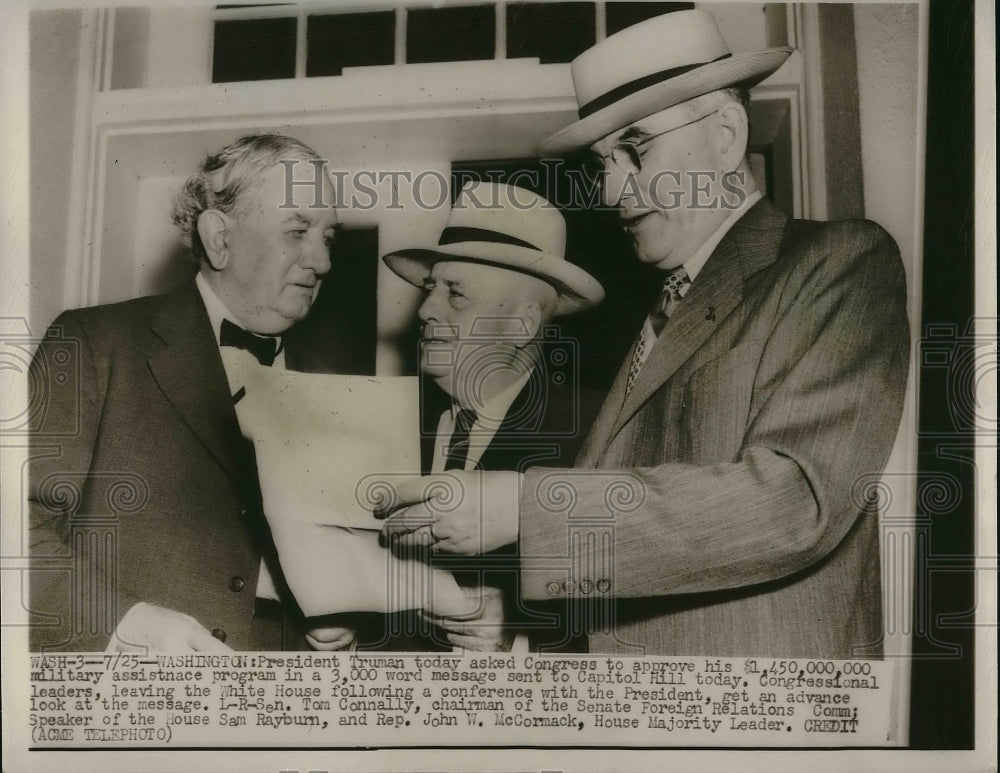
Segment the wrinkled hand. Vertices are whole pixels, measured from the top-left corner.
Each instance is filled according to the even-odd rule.
[[[342,650],[352,647],[356,641],[356,631],[353,626],[344,625],[343,615],[329,615],[321,618],[312,618],[310,621],[313,625],[305,635],[307,641],[315,650],[329,651]]]
[[[499,589],[487,586],[475,588],[462,588],[463,592],[476,603],[476,608],[470,615],[461,617],[440,617],[424,612],[423,616],[444,630],[447,638],[453,645],[469,650],[481,652],[493,652],[510,651],[514,639],[514,635],[504,629],[503,596]]]
[[[137,650],[149,652],[231,652],[231,648],[215,637],[193,617],[173,610],[141,602],[131,607],[119,623],[107,648],[106,652],[133,652]]]
[[[391,488],[395,508],[386,520],[382,532],[384,539],[396,550],[428,549],[437,554],[476,555],[494,550],[517,541],[519,525],[520,474],[515,472],[456,471],[423,477],[390,479],[385,482]],[[377,517],[386,517],[386,512],[376,512]]]

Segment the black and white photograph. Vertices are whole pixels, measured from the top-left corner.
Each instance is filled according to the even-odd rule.
[[[980,0],[832,3],[402,0],[223,4],[139,1],[111,3],[0,2],[0,90],[5,108],[0,185],[3,279],[0,326],[4,770],[297,771],[996,770],[996,453],[995,8]]]

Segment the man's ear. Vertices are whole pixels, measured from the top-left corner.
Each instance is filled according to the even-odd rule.
[[[749,122],[746,112],[741,105],[735,102],[730,102],[719,110],[718,120],[719,134],[717,147],[723,166],[722,172],[727,173],[735,171],[741,164],[746,154],[749,138]]]
[[[213,269],[219,271],[227,267],[229,258],[229,226],[230,220],[226,214],[214,209],[208,209],[199,215],[197,223],[197,230],[206,254],[207,259]]]

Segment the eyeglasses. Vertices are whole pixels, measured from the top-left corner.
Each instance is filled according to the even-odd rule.
[[[615,144],[609,153],[603,155],[593,151],[587,152],[582,161],[582,169],[587,178],[593,182],[601,182],[606,169],[606,161],[610,158],[617,167],[627,173],[636,174],[642,169],[641,161],[644,154],[640,151],[641,147],[660,137],[703,120],[719,111],[715,110],[690,121],[644,138],[638,141],[620,141]]]

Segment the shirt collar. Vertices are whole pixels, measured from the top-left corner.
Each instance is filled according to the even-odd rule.
[[[717,229],[701,246],[683,266],[692,283],[702,268],[723,238],[748,209],[752,207],[758,200],[762,198],[762,194],[759,190],[755,190],[747,196],[743,203],[737,208],[733,210]]]
[[[532,375],[533,368],[529,368],[523,375],[486,401],[477,413],[476,424],[482,426],[498,427],[504,419],[509,409]],[[453,401],[451,409],[453,420],[457,421],[458,412],[463,408],[457,401]]]
[[[239,325],[234,316],[228,309],[207,281],[202,271],[199,271],[194,279],[205,306],[217,344],[219,344],[222,321],[226,319],[235,324]]]

